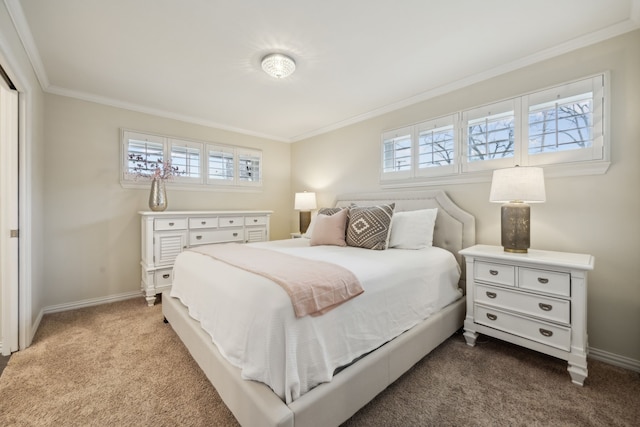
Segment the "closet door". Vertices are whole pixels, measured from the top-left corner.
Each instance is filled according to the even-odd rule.
[[[18,349],[18,246],[19,242],[18,217],[18,93],[4,77],[4,73],[0,73],[0,333],[1,353],[5,356]]]

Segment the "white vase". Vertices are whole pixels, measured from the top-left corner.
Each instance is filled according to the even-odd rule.
[[[151,188],[149,198],[149,208],[153,211],[159,212],[160,211],[164,211],[167,207],[167,201],[165,181],[161,179],[153,179],[151,184]]]

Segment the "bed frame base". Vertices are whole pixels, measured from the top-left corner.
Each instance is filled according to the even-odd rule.
[[[462,327],[465,314],[465,299],[462,298],[431,317],[340,372],[331,382],[322,384],[287,405],[263,383],[241,379],[240,370],[227,362],[218,351],[211,338],[189,314],[187,308],[177,299],[164,292],[162,300],[162,310],[165,318],[180,337],[191,354],[241,425],[278,427],[337,426],[345,421],[432,350]]]

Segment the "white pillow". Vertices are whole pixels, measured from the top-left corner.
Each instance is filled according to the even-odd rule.
[[[392,218],[389,248],[408,249],[420,249],[432,246],[435,222],[437,215],[437,208],[432,209],[428,209],[409,211],[395,212]]]

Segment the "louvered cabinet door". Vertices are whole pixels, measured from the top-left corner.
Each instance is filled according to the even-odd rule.
[[[187,231],[182,231],[180,232],[156,232],[154,236],[155,241],[154,246],[154,264],[157,266],[173,265],[175,259],[187,246]]]

